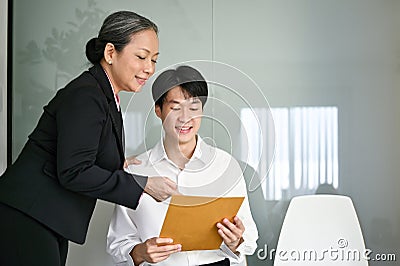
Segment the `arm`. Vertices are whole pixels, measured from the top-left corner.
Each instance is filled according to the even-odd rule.
[[[145,261],[147,262],[154,263],[167,259],[171,253],[180,252],[180,245],[167,245],[173,241],[167,238],[151,238],[142,243],[139,233],[135,224],[130,215],[133,215],[132,211],[122,206],[116,205],[114,211],[109,227],[107,238],[107,251],[116,263],[126,262],[130,265],[139,265]],[[158,244],[167,244],[163,246],[158,246]]]
[[[233,223],[230,223],[229,220],[224,221],[217,226],[220,234],[224,242],[221,246],[221,251],[233,261],[239,262],[243,260],[245,255],[252,255],[257,247],[258,232],[250,210],[246,185],[241,169],[237,161],[232,158],[229,169],[230,173],[240,173],[240,177],[238,181],[231,191],[229,192],[227,196],[245,196],[244,200]]]
[[[176,192],[176,184],[166,177],[158,177],[148,181],[147,177],[128,173],[121,169],[123,164],[123,159],[119,153],[117,140],[109,114],[109,105],[105,97],[99,89],[95,87],[87,86],[78,88],[60,98],[59,107],[56,112],[57,130],[57,176],[61,185],[68,189],[94,198],[98,198],[126,206],[135,209],[143,190],[150,195],[158,200],[164,200]]]
[[[144,262],[155,263],[161,262],[166,259],[172,254],[181,251],[181,244],[170,244],[174,241],[169,238],[164,238],[152,237],[154,238],[147,239],[144,243],[140,243],[134,246],[134,247],[130,253],[130,255],[135,265],[139,265]]]
[[[254,221],[253,220],[248,203],[245,199],[238,213],[234,218],[233,223],[231,223],[228,219],[224,219],[222,222],[217,224],[218,232],[223,240],[223,244],[221,245],[220,250],[224,253],[226,257],[229,257],[232,262],[236,262],[238,263],[244,260],[245,255],[252,255],[257,247],[258,232]]]
[[[109,115],[109,105],[106,98],[100,89],[92,84],[65,91],[58,99],[53,106],[49,106],[49,110],[53,109],[57,127],[57,176],[59,183],[67,189],[95,198],[99,198],[133,208],[135,208],[147,182],[147,178],[143,176],[131,175],[121,169],[123,159],[120,155]]]
[[[129,209],[125,207],[119,205],[115,205],[112,217],[109,226],[107,237],[107,242],[106,251],[112,256],[114,263],[119,263],[129,261],[129,254],[133,247],[141,242],[135,225],[129,216]]]

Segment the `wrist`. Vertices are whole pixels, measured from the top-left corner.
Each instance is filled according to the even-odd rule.
[[[244,241],[245,240],[241,237],[238,242],[234,247],[229,246],[229,247],[234,254],[239,256],[240,254],[241,253],[237,251],[237,249]]]
[[[142,243],[139,244],[135,245],[132,250],[129,254],[131,257],[134,263],[134,265],[138,266],[139,265],[145,261],[142,256],[141,257],[138,251],[139,245],[142,245]]]

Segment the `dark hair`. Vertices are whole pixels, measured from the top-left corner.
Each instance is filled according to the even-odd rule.
[[[175,69],[169,69],[161,73],[155,80],[152,86],[152,95],[156,106],[159,106],[162,110],[162,106],[165,100],[167,94],[169,90],[179,85],[187,97],[199,97],[203,107],[207,101],[208,91],[208,87],[206,82],[204,78],[201,73],[192,67],[188,66],[180,66]]]
[[[107,43],[112,43],[117,51],[121,51],[130,41],[133,34],[146,30],[153,30],[157,35],[158,31],[158,28],[155,23],[142,16],[130,11],[119,11],[109,15],[104,21],[102,26],[98,34],[98,37],[93,38],[86,43],[86,54],[87,58],[92,64],[99,63],[103,56],[105,47]]]

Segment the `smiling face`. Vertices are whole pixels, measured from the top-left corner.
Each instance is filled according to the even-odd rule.
[[[155,111],[157,116],[162,120],[166,141],[171,140],[171,141],[178,140],[179,145],[188,144],[196,145],[196,136],[201,124],[201,120],[203,112],[202,107],[202,103],[198,97],[192,97],[186,93],[180,86],[177,86],[170,90],[169,90],[162,104],[162,108],[156,104]]]
[[[121,91],[134,92],[139,92],[149,77],[155,73],[155,66],[159,52],[158,51],[158,38],[154,30],[144,30],[133,35],[130,42],[120,51],[116,51],[115,47],[110,42],[106,45],[104,53],[104,58],[101,63],[109,77],[116,93]]]

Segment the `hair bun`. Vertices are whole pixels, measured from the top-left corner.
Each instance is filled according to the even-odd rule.
[[[94,37],[87,42],[86,47],[86,56],[89,61],[93,64],[100,62],[96,51],[96,43],[98,38],[96,37]]]

